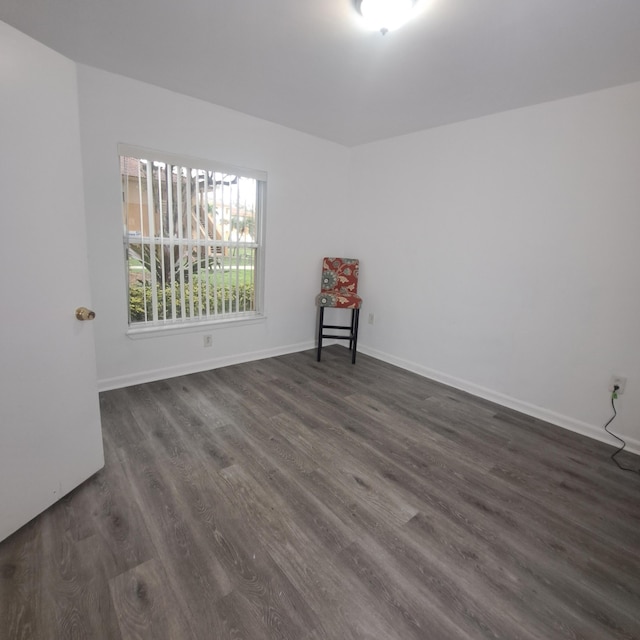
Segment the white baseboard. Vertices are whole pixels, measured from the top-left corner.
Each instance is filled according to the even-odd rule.
[[[616,447],[620,444],[604,431],[602,425],[592,425],[520,400],[467,381],[443,373],[365,346],[358,345],[358,350],[367,355],[412,372],[471,394],[571,431]],[[640,455],[640,440],[624,435],[626,443],[625,451]]]
[[[99,392],[150,382],[206,371],[222,367],[249,362],[306,350],[314,348],[315,344],[312,340],[304,343],[282,346],[270,349],[220,357],[207,360],[177,365],[160,369],[149,370],[98,380],[98,388]]]

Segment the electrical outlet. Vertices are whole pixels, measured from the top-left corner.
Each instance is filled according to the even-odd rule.
[[[374,315],[373,313],[369,313],[368,318],[368,323],[372,325],[374,324]]]
[[[614,386],[618,386],[617,392],[618,396],[623,394],[626,386],[627,378],[623,376],[613,374],[615,375],[611,376],[609,384],[609,391],[614,393]]]
[[[203,345],[205,348],[212,347],[213,342],[212,341],[212,335],[208,334],[203,336]]]

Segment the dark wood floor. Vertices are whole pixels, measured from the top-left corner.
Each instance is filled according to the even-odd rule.
[[[619,471],[608,457],[613,449],[361,355],[353,367],[345,349],[337,346],[323,350],[323,363],[316,363],[311,351],[104,393],[101,398],[107,466],[101,472],[0,545],[0,637],[4,639],[235,639],[346,640],[579,639],[640,638],[640,476]]]

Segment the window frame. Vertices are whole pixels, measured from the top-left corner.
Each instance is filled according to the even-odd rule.
[[[127,336],[131,338],[142,338],[164,333],[182,333],[233,325],[251,324],[263,321],[266,317],[264,310],[265,256],[267,180],[267,172],[212,160],[175,154],[127,144],[119,143],[117,147],[122,203],[121,211],[123,228],[123,246],[127,324]],[[129,247],[132,237],[129,232],[126,209],[127,203],[124,187],[125,175],[122,170],[121,157],[128,157],[182,167],[193,170],[223,173],[256,180],[255,214],[255,236],[252,244],[255,244],[253,311],[248,311],[219,313],[191,318],[185,317],[132,322],[130,304],[130,260]],[[218,247],[228,247],[230,241],[216,241]],[[166,242],[162,240],[154,245],[161,245]]]

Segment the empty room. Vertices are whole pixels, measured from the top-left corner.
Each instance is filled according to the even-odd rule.
[[[0,0],[0,180],[3,251],[0,412],[0,639],[5,640],[486,640],[630,640],[640,638],[640,6],[638,0],[249,0],[243,3],[220,0]]]

